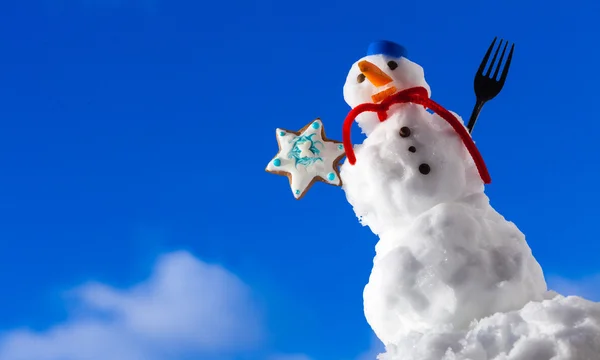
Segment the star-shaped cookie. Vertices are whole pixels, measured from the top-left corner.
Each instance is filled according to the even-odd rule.
[[[267,166],[266,171],[271,173],[287,176],[294,196],[299,201],[316,181],[321,181],[334,186],[341,186],[342,184],[339,174],[339,163],[345,154],[344,148],[341,142],[326,139],[324,127],[321,120],[318,118],[297,132],[281,129],[276,129],[276,136],[279,147],[279,151]]]

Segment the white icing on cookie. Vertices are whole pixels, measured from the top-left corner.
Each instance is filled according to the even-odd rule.
[[[276,129],[276,135],[280,150],[268,165],[265,171],[277,174],[289,176],[291,189],[296,199],[301,199],[315,181],[322,181],[331,185],[340,186],[341,182],[339,174],[338,164],[345,153],[341,142],[328,140],[325,136],[323,125],[320,119],[316,119],[297,132],[281,129]]]

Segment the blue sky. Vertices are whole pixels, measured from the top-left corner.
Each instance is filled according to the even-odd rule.
[[[32,0],[0,2],[0,238],[5,248],[0,253],[0,327],[2,339],[12,339],[16,329],[29,328],[49,347],[71,346],[50,344],[56,324],[72,325],[102,309],[118,317],[137,298],[136,286],[168,292],[159,269],[185,273],[190,285],[208,279],[196,292],[180,294],[202,304],[221,285],[221,300],[242,292],[230,306],[255,314],[243,331],[232,326],[232,333],[215,340],[212,349],[191,346],[190,354],[168,355],[168,359],[208,359],[207,350],[217,359],[268,359],[304,353],[312,359],[355,359],[373,346],[373,338],[362,312],[362,289],[368,280],[376,236],[358,224],[340,189],[317,183],[302,201],[294,201],[286,179],[263,171],[276,152],[275,127],[297,130],[316,117],[323,118],[328,137],[341,140],[341,124],[348,110],[341,88],[351,64],[363,56],[370,41],[381,39],[395,40],[408,48],[410,58],[423,66],[435,101],[467,118],[474,103],[472,77],[490,41],[497,35],[517,43],[508,82],[500,95],[485,107],[473,135],[494,179],[487,191],[494,207],[520,227],[550,280],[558,288],[600,300],[597,221],[599,163],[597,159],[598,110],[594,107],[598,94],[600,53],[595,46],[600,28],[595,24],[600,5],[592,1],[552,2],[532,1],[398,2],[375,4],[356,1],[250,1],[206,2],[149,0]],[[225,355],[221,350],[247,340],[248,344]],[[195,315],[199,325],[211,322],[203,315]],[[205,264],[220,266],[216,276]],[[360,142],[360,132],[354,127],[354,142]],[[54,360],[48,355],[38,355],[35,360]],[[242,339],[256,330],[256,338]],[[102,331],[111,333],[109,324]]]

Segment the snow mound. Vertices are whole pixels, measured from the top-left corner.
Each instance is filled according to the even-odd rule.
[[[413,334],[394,344],[388,345],[386,354],[379,355],[379,360],[598,360],[600,356],[600,304],[588,301],[579,297],[565,297],[558,295],[552,299],[529,303],[521,310],[504,313],[498,313],[475,322],[466,331],[453,331],[450,327],[422,334]]]

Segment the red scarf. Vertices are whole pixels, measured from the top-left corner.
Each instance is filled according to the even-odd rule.
[[[392,105],[402,103],[413,103],[422,105],[432,110],[449,123],[458,135],[469,152],[475,163],[482,181],[486,184],[491,183],[491,178],[483,159],[467,130],[453,114],[429,98],[426,88],[420,87],[414,87],[399,92],[386,98],[380,103],[366,103],[358,105],[350,111],[345,120],[343,126],[343,143],[348,160],[352,166],[356,161],[350,136],[352,124],[357,116],[365,111],[376,112],[380,121],[382,122],[389,118],[387,112]]]

